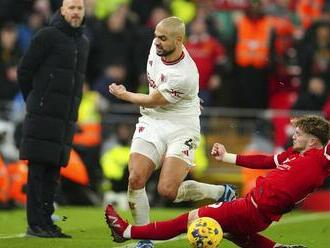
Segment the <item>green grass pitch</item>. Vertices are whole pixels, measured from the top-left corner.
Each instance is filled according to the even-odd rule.
[[[25,210],[0,211],[0,248],[40,248],[44,247],[51,248],[85,248],[134,247],[134,241],[118,244],[112,242],[108,229],[104,221],[103,212],[102,208],[61,207],[60,207],[55,213],[69,218],[65,221],[58,222],[58,225],[62,227],[64,231],[73,236],[73,239],[53,239],[27,238],[23,237],[26,227]],[[313,248],[325,248],[330,247],[330,213],[319,213],[297,212],[297,211],[284,216],[280,222],[273,225],[263,233],[268,236],[281,243],[296,244],[303,244],[308,247]],[[173,217],[183,212],[183,209],[152,209],[152,220],[162,220]],[[190,247],[184,235],[174,240],[157,242],[156,247],[164,247],[179,248]],[[224,239],[219,247],[223,248],[237,247]],[[121,212],[123,216],[131,220],[129,216],[128,212]]]

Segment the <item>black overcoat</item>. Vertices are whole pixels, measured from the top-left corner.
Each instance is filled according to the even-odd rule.
[[[22,58],[18,67],[18,82],[22,91],[26,103],[27,113],[23,127],[23,135],[20,147],[20,159],[29,160],[51,165],[65,166],[68,162],[78,113],[78,109],[81,99],[89,46],[87,38],[83,34],[83,27],[74,28],[69,25],[58,11],[54,16],[49,26],[42,29],[34,36],[26,53]]]

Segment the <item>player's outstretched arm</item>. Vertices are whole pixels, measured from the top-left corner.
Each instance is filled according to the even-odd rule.
[[[109,85],[109,92],[115,96],[119,99],[130,102],[137,105],[148,108],[152,108],[154,107],[167,105],[169,103],[162,95],[158,90],[154,91],[150,94],[144,94],[131,92],[126,90],[125,86],[124,86],[120,84],[118,85],[114,83],[113,83]]]
[[[211,154],[216,160],[234,164],[244,167],[248,168],[257,169],[271,169],[276,167],[273,156],[261,155],[244,155],[229,153],[226,150],[224,145],[219,143],[215,143],[212,148],[211,153]]]

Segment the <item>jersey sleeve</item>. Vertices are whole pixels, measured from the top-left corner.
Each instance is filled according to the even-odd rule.
[[[166,78],[166,82],[160,85],[159,85],[158,89],[159,91],[166,100],[171,103],[175,103],[179,101],[186,96],[186,95],[189,91],[189,89],[187,81],[185,76],[173,73],[170,73],[165,76]]]
[[[276,168],[276,165],[274,160],[274,156],[264,155],[238,155],[236,160],[236,164],[243,167],[254,169],[271,169]]]

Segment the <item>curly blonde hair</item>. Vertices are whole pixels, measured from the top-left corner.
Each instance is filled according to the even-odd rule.
[[[308,134],[310,134],[316,137],[320,140],[321,144],[323,145],[327,144],[330,137],[330,123],[322,117],[313,115],[306,115],[308,116],[303,116],[292,120],[292,124],[294,127],[298,127],[304,132]]]

